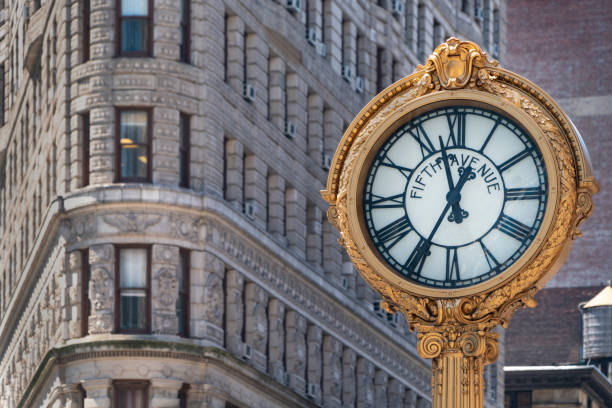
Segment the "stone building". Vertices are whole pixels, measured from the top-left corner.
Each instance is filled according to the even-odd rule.
[[[402,317],[381,312],[374,294],[355,273],[325,216],[326,206],[319,194],[342,131],[372,95],[406,74],[449,34],[474,40],[497,56],[504,51],[505,3],[501,0],[370,1],[310,0],[15,0],[0,2],[0,122],[0,407],[19,407],[426,407],[430,405],[429,364],[417,356],[414,339]],[[487,406],[502,405],[502,375],[497,367],[487,370]]]

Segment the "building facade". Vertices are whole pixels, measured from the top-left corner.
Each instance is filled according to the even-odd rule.
[[[435,1],[245,0],[18,0],[2,2],[0,34],[1,102],[0,173],[0,407],[26,407],[426,407],[430,405],[430,368],[416,353],[415,338],[401,315],[389,315],[378,308],[377,297],[360,279],[339,246],[337,233],[325,217],[326,206],[320,195],[336,145],[348,123],[371,97],[424,61],[435,45],[452,35],[476,41],[495,56],[504,53],[505,2],[499,0]],[[487,406],[503,406],[501,363],[486,370]]]

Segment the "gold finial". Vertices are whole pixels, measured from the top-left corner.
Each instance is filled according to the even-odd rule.
[[[429,57],[425,66],[418,65],[416,70],[424,70],[428,72],[436,71],[441,87],[447,89],[456,89],[465,87],[469,82],[472,76],[473,68],[481,68],[487,66],[497,66],[500,64],[495,60],[490,60],[485,52],[476,44],[470,41],[462,41],[454,37],[450,37],[445,43],[438,45],[434,51]]]

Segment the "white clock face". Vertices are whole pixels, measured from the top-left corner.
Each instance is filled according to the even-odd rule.
[[[466,287],[480,283],[498,275],[519,259],[534,239],[543,219],[547,194],[547,179],[542,155],[530,136],[512,120],[492,111],[468,106],[454,106],[433,110],[415,118],[398,129],[382,145],[370,166],[364,188],[363,203],[365,222],[374,246],[385,261],[406,279],[422,285],[446,289]]]

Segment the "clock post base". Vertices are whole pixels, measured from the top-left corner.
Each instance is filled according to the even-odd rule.
[[[423,358],[432,358],[432,408],[484,408],[484,366],[495,361],[498,353],[497,342],[498,334],[485,331],[463,331],[459,333],[451,329],[447,331],[435,331],[419,334],[418,352]]]

